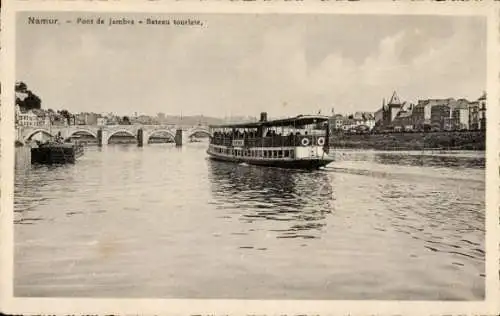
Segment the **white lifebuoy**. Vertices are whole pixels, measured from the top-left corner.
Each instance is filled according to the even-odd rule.
[[[309,144],[309,140],[308,138],[304,138],[301,140],[301,144],[304,146],[308,146]]]
[[[324,137],[319,137],[317,141],[317,142],[319,146],[323,146],[325,144],[325,140]]]

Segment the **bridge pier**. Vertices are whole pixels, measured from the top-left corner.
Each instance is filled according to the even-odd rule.
[[[104,130],[100,129],[97,132],[97,138],[98,146],[101,147],[102,147],[103,143],[103,131]]]
[[[176,132],[174,139],[176,146],[182,146],[183,144],[183,130],[181,129],[177,129]]]
[[[141,128],[140,127],[137,131],[137,136],[136,134],[137,139],[137,143],[138,147],[143,147],[144,139],[144,130]]]

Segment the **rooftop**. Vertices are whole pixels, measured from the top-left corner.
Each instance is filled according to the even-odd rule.
[[[388,105],[400,105],[401,103],[400,99],[396,92],[397,91],[394,91],[391,98],[388,103]]]
[[[294,117],[290,118],[273,120],[254,122],[233,124],[209,125],[210,128],[247,128],[268,127],[281,126],[279,127],[290,126],[288,127],[296,126],[300,126],[314,124],[324,122],[329,120],[329,116],[317,115],[301,115]]]

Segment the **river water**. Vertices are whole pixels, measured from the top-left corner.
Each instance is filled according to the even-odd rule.
[[[484,152],[429,153],[415,152],[337,151],[336,161],[323,170],[311,172],[276,169],[216,162],[206,159],[206,143],[193,143],[180,148],[168,144],[148,145],[142,148],[131,145],[110,145],[102,148],[90,147],[76,164],[54,167],[30,166],[26,148],[17,149],[15,195],[15,267],[14,292],[16,296],[107,297],[285,299],[477,300],[484,299],[485,163]]]

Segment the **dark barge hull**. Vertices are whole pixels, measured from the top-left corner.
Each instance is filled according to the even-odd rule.
[[[211,160],[230,162],[235,163],[246,163],[250,165],[254,165],[270,167],[274,167],[292,169],[299,169],[314,170],[327,165],[332,162],[333,162],[333,158],[311,159],[295,159],[285,160],[263,159],[250,159],[230,157],[224,156],[214,155],[213,153],[207,152]]]
[[[83,155],[83,147],[80,145],[70,145],[62,144],[60,145],[48,145],[36,148],[31,148],[31,163],[44,164],[56,164],[75,163],[77,159]]]

